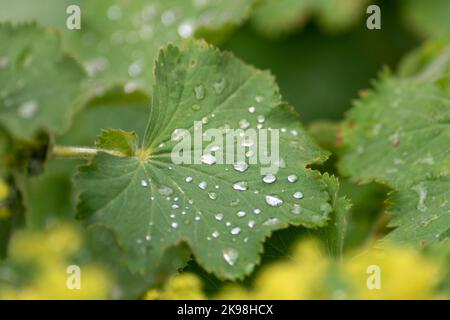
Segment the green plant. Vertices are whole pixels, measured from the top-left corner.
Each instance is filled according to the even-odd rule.
[[[296,237],[313,236],[321,241],[332,260],[339,262],[347,248],[378,240],[381,246],[405,245],[437,252],[449,241],[450,211],[450,42],[446,36],[430,40],[403,60],[397,72],[384,70],[369,92],[365,90],[342,122],[316,122],[304,128],[296,109],[283,100],[274,76],[243,62],[233,54],[216,48],[247,19],[261,33],[272,37],[295,32],[309,14],[317,18],[324,30],[334,31],[351,28],[364,13],[361,1],[253,1],[114,1],[75,1],[83,10],[81,30],[68,30],[61,14],[72,1],[48,1],[49,14],[34,8],[23,9],[19,1],[0,0],[0,42],[8,45],[0,47],[0,255],[0,270],[13,270],[17,277],[0,279],[7,297],[28,297],[28,289],[17,295],[39,271],[48,276],[54,270],[33,251],[55,255],[54,264],[100,265],[106,278],[99,282],[98,298],[138,298],[150,288],[163,285],[168,277],[187,265],[192,256],[201,268],[219,279],[238,281],[254,273],[261,260],[264,243],[275,244],[274,231],[281,240],[291,237],[278,230],[294,231]],[[244,147],[250,152],[256,140],[233,141],[232,150],[225,148],[222,156],[233,155],[232,163],[221,164],[217,151],[229,129],[279,130],[279,155],[276,173],[262,173],[266,165],[251,162],[249,152],[244,163],[234,161],[235,148]],[[195,136],[199,129],[219,129],[220,135],[212,135],[200,146],[188,145],[191,152],[203,151],[200,164],[175,163],[171,155],[186,134]],[[120,287],[120,293],[112,296],[108,281]],[[62,247],[52,248],[53,238],[59,239]],[[387,189],[389,193],[385,209],[383,202]],[[440,292],[449,292],[444,284]]]

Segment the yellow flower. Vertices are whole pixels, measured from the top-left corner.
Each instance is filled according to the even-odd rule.
[[[9,195],[9,186],[6,184],[4,180],[0,178],[0,202],[3,202]]]
[[[442,270],[437,263],[422,256],[418,252],[408,248],[402,248],[388,247],[381,250],[372,250],[356,255],[354,258],[346,260],[343,266],[345,277],[353,286],[354,290],[354,298],[361,299],[430,299],[435,298],[435,293],[436,286],[443,275]],[[369,282],[376,277],[379,271],[379,289]]]
[[[161,290],[152,289],[148,291],[144,298],[148,300],[153,300],[157,299],[166,300],[179,300],[183,299],[194,300],[199,300],[206,299],[206,296],[203,294],[202,289],[201,281],[198,277],[194,275],[189,273],[184,273],[186,274],[177,275],[169,279]]]

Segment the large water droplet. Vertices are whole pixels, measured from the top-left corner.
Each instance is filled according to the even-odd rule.
[[[248,182],[246,181],[240,181],[233,184],[233,189],[236,190],[240,191],[244,191],[248,190]]]
[[[196,99],[200,100],[204,98],[205,96],[204,88],[203,85],[197,85],[196,87],[195,85],[194,92]]]
[[[265,198],[266,203],[271,206],[273,207],[277,207],[282,205],[283,204],[283,200],[278,197],[279,196],[273,195],[266,195]]]
[[[298,179],[297,175],[293,174],[291,176],[290,174],[287,178],[288,181],[292,183],[296,182]]]
[[[193,181],[193,177],[189,176],[185,178],[185,180],[188,184],[189,183]]]
[[[141,182],[141,186],[143,187],[147,187],[148,185],[148,181],[144,179],[142,179]]]
[[[241,218],[246,216],[246,212],[242,210],[241,210],[237,212],[237,216]]]
[[[239,172],[245,172],[248,168],[248,164],[246,162],[242,161],[238,161],[238,162],[234,164],[234,169]]]
[[[294,193],[293,196],[295,199],[302,199],[304,195],[303,194],[302,192],[298,191]]]
[[[231,229],[230,233],[233,235],[239,235],[241,231],[242,230],[238,227],[235,227]]]
[[[225,216],[221,213],[215,215],[215,219],[218,221],[222,221],[224,217]]]
[[[216,157],[211,154],[203,154],[201,157],[201,162],[208,165],[212,165],[216,163]]]
[[[203,190],[205,190],[207,187],[207,183],[205,181],[201,181],[198,185],[199,188]]]
[[[188,135],[189,135],[189,131],[185,129],[176,129],[172,132],[171,139],[173,141],[179,141],[181,140]]]
[[[239,253],[236,249],[230,248],[226,248],[222,250],[223,257],[226,262],[231,266],[234,266],[236,263],[239,257]]]
[[[265,175],[262,180],[263,180],[264,183],[269,184],[270,184],[276,181],[276,179],[277,179],[275,175],[269,174],[267,175]]]

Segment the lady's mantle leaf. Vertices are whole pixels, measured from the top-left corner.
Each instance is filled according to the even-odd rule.
[[[307,164],[324,161],[326,154],[313,144],[297,121],[297,117],[290,107],[282,104],[276,84],[268,73],[251,68],[229,54],[220,52],[203,43],[189,42],[183,50],[171,45],[161,51],[156,62],[154,93],[148,129],[140,148],[130,157],[116,157],[100,152],[89,165],[82,167],[76,181],[80,191],[79,214],[91,224],[102,224],[114,230],[120,242],[134,258],[130,262],[133,267],[142,268],[143,264],[156,264],[166,249],[182,241],[188,243],[197,259],[207,270],[225,278],[238,278],[250,273],[259,260],[262,242],[274,230],[283,228],[290,224],[313,228],[326,226],[331,208],[327,185],[317,172],[306,168]],[[203,130],[218,128],[243,129],[280,129],[280,170],[272,176],[261,176],[262,164],[241,163],[220,164],[214,147],[222,136],[202,145],[204,149],[208,146],[212,149],[204,152],[201,164],[174,164],[170,158],[181,132],[193,134],[201,122]],[[223,149],[225,157],[238,145],[234,142]],[[104,132],[99,140],[111,140],[111,133]],[[246,139],[245,146],[256,145],[258,141]]]
[[[450,87],[448,50],[442,50],[440,55],[425,68],[418,68],[420,72],[409,78],[400,79],[385,74],[377,84],[376,89],[358,102],[343,128],[344,146],[348,152],[344,156],[341,163],[341,171],[356,180],[366,182],[374,180],[384,182],[398,190],[392,199],[393,204],[391,210],[394,216],[392,225],[398,227],[390,238],[404,242],[410,242],[417,245],[438,241],[448,241],[448,231],[450,227],[449,215],[450,205],[446,199],[446,194],[450,187],[448,178],[450,171]]]
[[[14,136],[22,138],[30,138],[38,129],[46,129],[52,132],[60,132],[66,128],[71,117],[81,103],[80,96],[82,83],[85,77],[82,67],[61,51],[60,38],[54,33],[32,25],[11,26],[3,23],[0,27],[0,43],[4,44],[0,48],[0,121]]]

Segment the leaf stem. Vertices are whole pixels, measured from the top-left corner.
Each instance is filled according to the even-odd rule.
[[[114,156],[121,157],[125,157],[128,156],[118,151],[112,150],[103,149],[88,147],[66,146],[54,145],[51,151],[51,157],[56,158],[81,158],[83,159],[90,158],[96,155],[100,152],[103,152]]]

